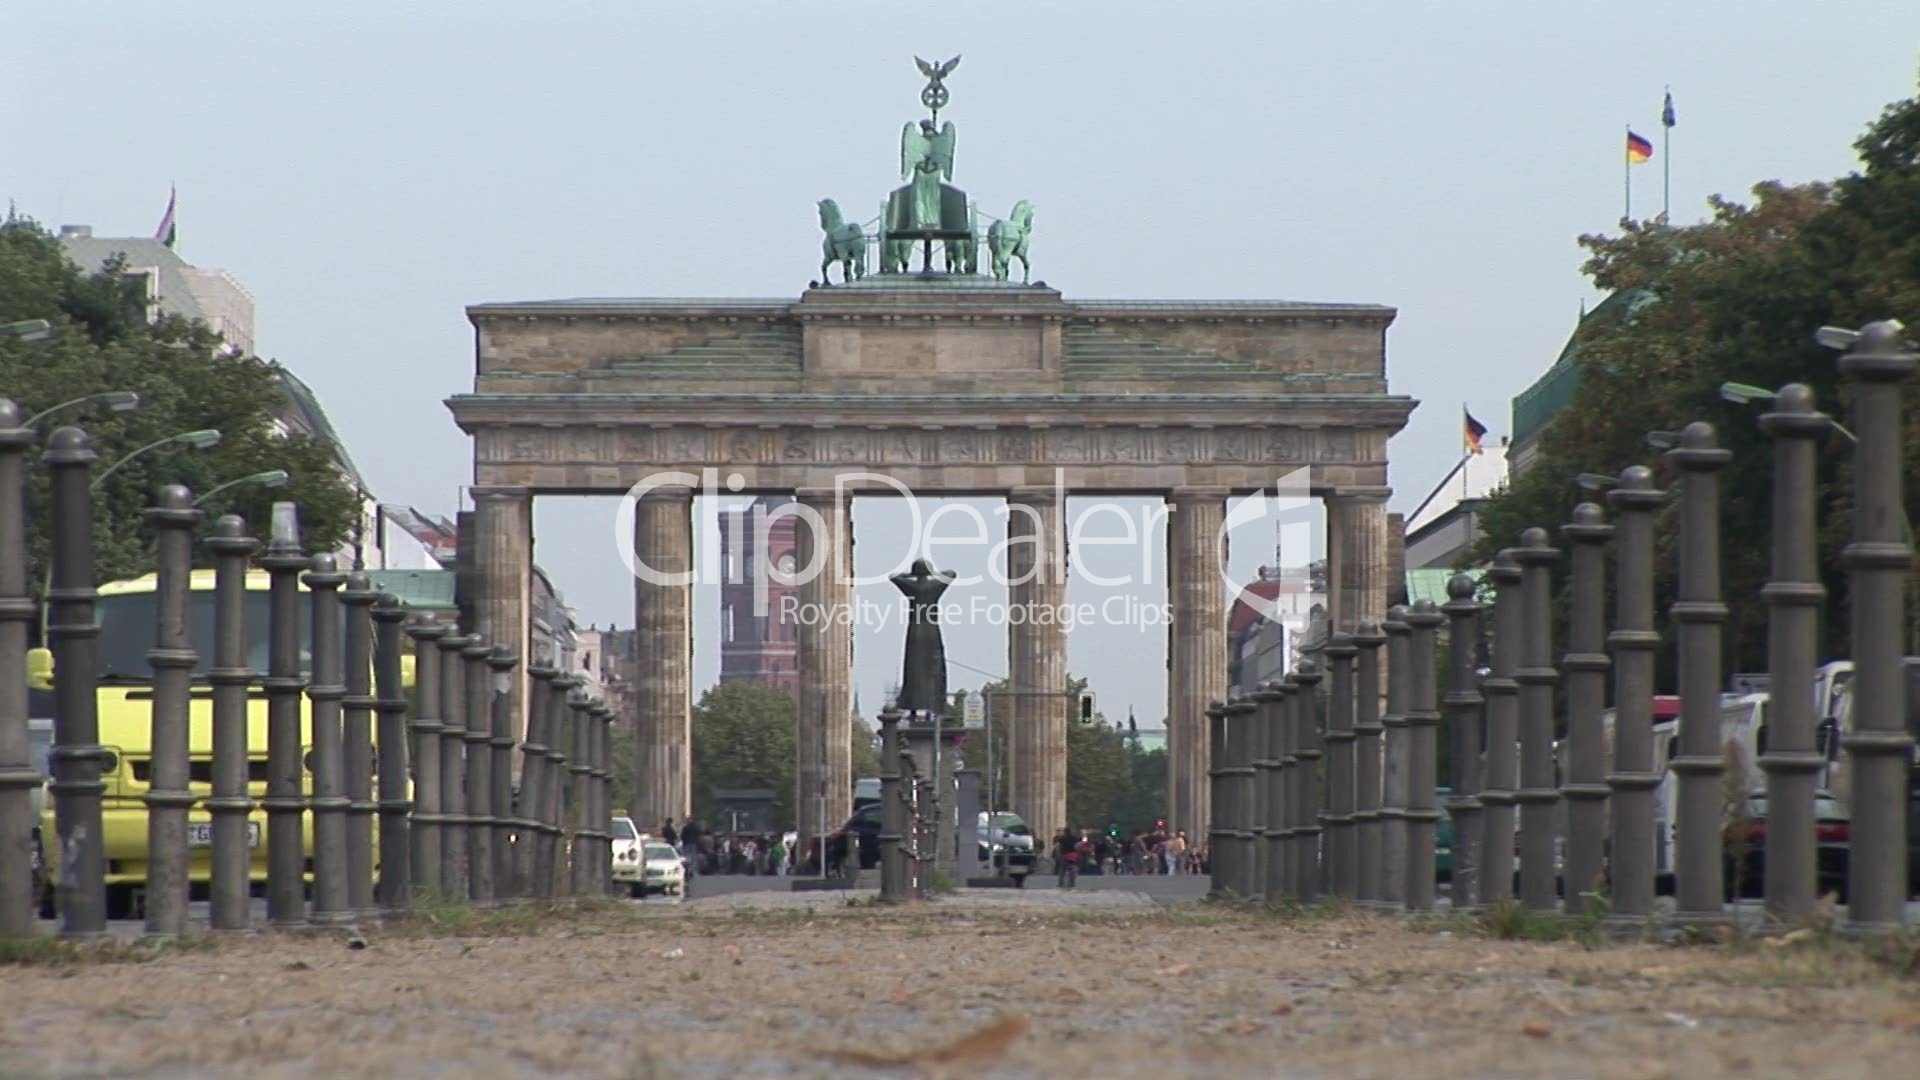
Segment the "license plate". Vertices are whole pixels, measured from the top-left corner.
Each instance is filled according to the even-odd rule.
[[[212,846],[212,822],[188,822],[188,842],[190,847],[205,848]],[[248,821],[248,848],[258,848],[260,839],[260,828],[259,823]]]

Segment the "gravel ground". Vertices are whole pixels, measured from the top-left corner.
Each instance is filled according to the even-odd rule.
[[[1786,944],[1582,945],[1491,940],[1460,920],[1415,922],[1349,913],[1307,913],[1288,918],[1191,905],[1167,909],[1136,893],[1010,894],[996,890],[892,912],[835,893],[832,904],[716,897],[683,905],[625,905],[545,920],[526,912],[436,913],[403,927],[371,932],[358,950],[337,935],[237,937],[168,951],[143,963],[47,963],[0,968],[0,1076],[494,1077],[517,1076],[765,1078],[886,1076],[893,1061],[932,1077],[1478,1077],[1878,1077],[1909,1075],[1920,1050],[1920,951],[1909,941],[1905,966],[1870,960],[1865,948],[1809,934]]]

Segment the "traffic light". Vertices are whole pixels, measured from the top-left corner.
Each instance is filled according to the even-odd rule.
[[[1079,693],[1078,704],[1078,719],[1081,724],[1089,724],[1093,722],[1095,717],[1094,696],[1090,690],[1084,690]]]

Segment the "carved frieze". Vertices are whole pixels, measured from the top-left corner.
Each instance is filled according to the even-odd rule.
[[[1069,425],[1027,429],[923,429],[916,427],[849,428],[804,426],[664,427],[613,430],[502,425],[481,427],[476,434],[478,461],[487,464],[640,464],[673,467],[744,465],[919,466],[970,465],[1309,465],[1366,463],[1371,457],[1362,452],[1380,442],[1370,433],[1347,427],[1300,428],[1240,426],[1141,428],[1108,424],[1100,427]]]

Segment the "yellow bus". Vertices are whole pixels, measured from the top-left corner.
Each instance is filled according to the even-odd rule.
[[[109,755],[103,766],[103,829],[107,917],[113,919],[135,918],[142,909],[148,866],[147,794],[151,774],[152,670],[146,655],[155,643],[155,576],[101,585],[97,605],[99,660],[99,741]],[[189,790],[203,799],[212,795],[212,687],[205,674],[214,661],[214,571],[194,570],[191,575],[188,627],[198,661],[193,671],[189,719]],[[246,576],[245,620],[248,668],[263,677],[270,661],[269,574],[253,569]],[[258,684],[247,687],[248,796],[257,801],[267,795],[268,699]],[[189,878],[192,897],[204,899],[210,882],[211,816],[203,805],[189,810]],[[52,798],[46,798],[40,816],[41,853],[44,866],[41,908],[45,918],[54,915],[59,855]],[[250,877],[256,895],[263,892],[267,876],[266,812],[256,806],[249,817]],[[311,795],[311,727],[308,701],[300,696],[301,791]],[[311,666],[309,593],[302,584],[300,596],[300,656],[303,673]],[[302,815],[307,878],[311,882],[312,816]],[[411,687],[413,668],[411,655],[403,663],[403,681]],[[48,662],[43,653],[36,661],[43,689]],[[372,775],[377,766],[373,758],[358,764]]]

